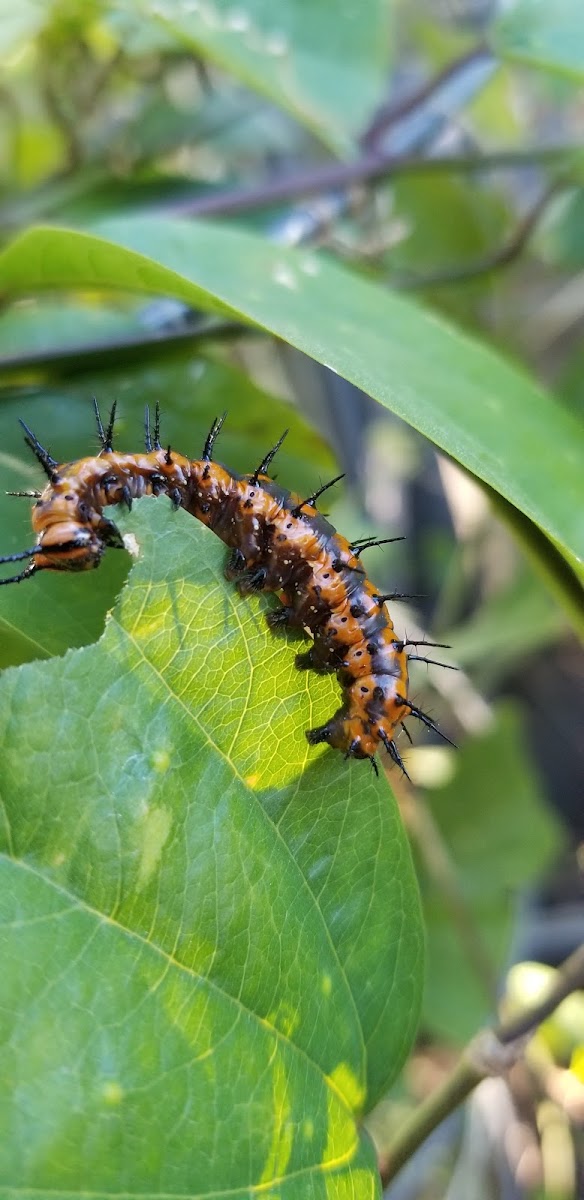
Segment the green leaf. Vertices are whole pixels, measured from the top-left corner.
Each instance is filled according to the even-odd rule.
[[[224,364],[199,358],[194,364],[189,349],[168,360],[85,375],[66,385],[38,391],[3,393],[0,414],[0,553],[10,554],[33,544],[29,502],[7,496],[6,491],[44,487],[44,475],[24,444],[18,418],[23,418],[62,463],[95,450],[95,424],[90,397],[97,395],[103,413],[117,400],[116,445],[134,453],[142,447],[144,408],[147,403],[153,413],[156,402],[161,400],[164,438],[186,453],[199,454],[213,419],[228,406],[229,412],[220,445],[221,456],[234,470],[252,470],[286,427],[290,431],[277,459],[282,479],[308,496],[320,480],[336,473],[330,452],[294,409],[261,390],[242,372]],[[50,572],[28,581],[26,587],[10,587],[0,590],[0,666],[15,665],[31,659],[62,653],[66,648],[95,641],[102,630],[106,612],[111,608],[129,567],[126,555],[108,554],[98,574],[87,573],[65,576]],[[53,310],[38,312],[37,334],[40,339],[53,328]],[[67,313],[73,328],[82,324],[74,309]],[[12,322],[12,331],[18,339],[18,328]]]
[[[495,24],[492,36],[495,50],[504,57],[584,80],[584,24],[581,0],[517,0],[510,11]]]
[[[132,338],[144,337],[146,332],[137,315],[135,304],[127,310],[120,306],[108,308],[102,305],[84,306],[71,302],[45,302],[16,306],[4,314],[0,323],[0,367],[4,367],[6,359],[47,354],[60,350],[65,353],[76,351],[80,357],[82,349],[97,343],[118,342],[125,337]]]
[[[558,384],[560,397],[576,418],[582,423],[584,422],[584,345],[579,341],[568,358]]]
[[[578,186],[557,199],[533,242],[534,248],[547,262],[569,270],[581,270],[584,265],[584,188]]]
[[[132,23],[144,18],[161,22],[167,31],[282,107],[337,150],[349,151],[352,140],[360,131],[382,95],[389,62],[391,44],[388,0],[361,0],[359,5],[339,5],[336,0],[280,0],[276,7],[267,0],[195,0],[194,4],[179,0],[115,0],[114,12]]]
[[[456,272],[479,261],[501,243],[502,231],[507,223],[507,214],[501,200],[492,194],[478,191],[473,180],[461,180],[447,173],[428,178],[412,176],[397,177],[393,190],[393,209],[396,221],[402,221],[408,233],[386,256],[390,281],[395,272],[399,280],[403,276],[417,284],[425,299],[430,299],[433,308],[470,329],[477,324],[483,313],[485,290],[492,288],[492,280],[488,273],[459,282],[458,286],[433,287],[431,282],[422,289],[419,281],[438,272]]]
[[[0,7],[0,53],[4,61],[10,55],[19,49],[23,43],[32,39],[43,28],[46,18],[46,0],[11,0],[2,0]]]
[[[101,0],[85,0],[82,5],[73,0],[0,0],[0,53],[4,59],[9,55],[21,51],[23,47],[48,28],[52,27],[59,35],[63,29],[69,35],[76,33],[98,17]]]
[[[149,498],[120,520],[135,536],[142,551],[99,644],[3,673],[0,689],[0,752],[2,757],[0,1038],[2,1042],[0,1176],[2,1188],[93,1196],[245,1193],[260,1187],[289,1196],[370,1196],[378,1192],[373,1154],[357,1128],[357,1118],[383,1092],[401,1064],[414,1035],[421,985],[420,908],[407,844],[388,785],[362,763],[345,763],[340,753],[310,749],[302,732],[338,702],[334,682],[294,671],[292,649],[265,628],[266,599],[241,600],[223,578],[224,546],[198,522]]]
[[[499,709],[494,727],[483,736],[468,741],[456,757],[457,772],[451,783],[430,793],[432,813],[452,863],[461,902],[457,906],[425,869],[420,872],[428,939],[427,977],[423,1008],[423,1023],[429,1032],[464,1044],[484,1022],[493,1018],[495,984],[505,963],[513,926],[514,900],[519,890],[538,878],[561,844],[561,834],[540,793],[539,785],[522,744],[522,728],[516,709],[507,704]],[[491,975],[491,997],[485,976]]]
[[[443,633],[446,640],[456,646],[456,664],[472,670],[474,684],[491,693],[528,655],[544,652],[549,645],[557,642],[566,631],[566,623],[561,611],[550,600],[549,592],[532,572],[524,565],[515,579],[500,592],[486,598],[481,607],[463,624]]]
[[[582,428],[522,371],[420,307],[316,255],[277,247],[248,233],[218,225],[144,218],[101,226],[102,237],[59,229],[35,228],[15,241],[0,257],[0,283],[6,299],[48,288],[87,287],[172,295],[198,307],[226,313],[257,323],[337,371],[386,405],[497,490],[567,551],[580,558],[584,541],[584,516],[578,499],[581,494]]]

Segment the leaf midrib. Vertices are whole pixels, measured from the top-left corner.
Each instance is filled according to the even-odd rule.
[[[347,1115],[355,1123],[355,1114],[333,1080],[315,1060],[311,1059],[307,1053],[268,1020],[249,1008],[239,997],[233,996],[212,979],[177,959],[161,946],[121,922],[96,908],[61,884],[51,879],[33,864],[22,859],[15,859],[0,850],[0,862],[8,863],[28,873],[58,894],[69,901],[69,908],[49,915],[54,919],[59,919],[75,910],[97,920],[100,924],[110,926],[127,939],[134,941],[162,959],[168,968],[176,969],[216,994],[242,1014],[250,1019],[263,1029],[268,1031],[294,1053],[301,1057],[322,1080],[326,1088],[333,1092]],[[11,927],[11,922],[3,922],[4,927]]]

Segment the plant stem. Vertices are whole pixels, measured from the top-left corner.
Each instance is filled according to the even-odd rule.
[[[384,153],[367,151],[351,162],[331,162],[307,168],[273,179],[267,179],[252,187],[221,191],[212,194],[179,200],[161,205],[159,210],[174,216],[205,217],[230,215],[259,209],[305,196],[343,188],[398,174],[427,173],[454,171],[469,173],[524,166],[528,164],[554,162],[568,157],[576,152],[577,146],[569,144],[562,146],[535,146],[518,150],[494,152],[483,156],[476,153],[458,156],[453,155],[424,158],[418,155],[405,156],[390,152]]]
[[[448,285],[474,279],[480,276],[509,265],[518,258],[526,247],[538,224],[547,210],[549,205],[564,185],[557,180],[542,192],[539,198],[518,224],[508,240],[499,247],[473,262],[417,276],[399,275],[391,277],[391,284],[405,288],[416,289]]]
[[[506,1022],[502,1023],[493,1030],[494,1035],[501,1044],[506,1046],[531,1034],[539,1024],[549,1017],[562,1001],[573,992],[584,988],[584,941],[558,968],[553,986],[543,1000]]]
[[[444,1084],[433,1093],[420,1105],[416,1108],[415,1114],[399,1131],[389,1149],[379,1160],[379,1169],[383,1187],[390,1183],[419,1147],[433,1131],[443,1121],[462,1103],[484,1076],[465,1051],[456,1067]]]
[[[539,1026],[569,994],[584,987],[584,942],[558,969],[554,983],[546,997],[538,1003],[527,1007],[519,1014],[493,1028],[486,1028],[473,1038],[463,1052],[459,1062],[445,1083],[426,1099],[396,1134],[388,1151],[380,1158],[379,1166],[383,1187],[389,1183],[436,1127],[461,1104],[481,1080],[490,1075],[502,1074],[522,1057],[526,1042]]]

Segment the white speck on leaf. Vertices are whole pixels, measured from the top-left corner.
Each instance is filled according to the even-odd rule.
[[[298,285],[295,275],[289,266],[284,263],[279,263],[274,268],[272,277],[276,283],[292,290],[297,290]]]
[[[249,16],[245,11],[234,9],[226,15],[225,22],[226,28],[233,32],[246,32],[250,27],[251,22]]]
[[[265,41],[265,49],[268,54],[278,57],[284,56],[289,53],[289,46],[288,39],[281,33],[275,32],[268,36]]]
[[[127,533],[123,535],[124,547],[132,557],[137,558],[139,557],[140,551],[138,541],[133,533]]]

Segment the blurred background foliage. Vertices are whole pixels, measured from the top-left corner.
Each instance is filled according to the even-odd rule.
[[[317,245],[383,285],[401,290],[528,366],[580,420],[584,417],[584,148],[584,14],[577,0],[548,5],[532,0],[498,6],[493,0],[370,0],[364,5],[281,2],[270,20],[261,2],[2,1],[0,5],[0,238],[3,244],[34,221],[79,226],[105,216],[214,214],[287,244]],[[457,754],[428,740],[407,754],[415,789],[391,775],[415,849],[428,926],[428,981],[420,1043],[399,1087],[372,1117],[371,1127],[381,1151],[390,1131],[450,1067],[455,1049],[491,1016],[501,993],[529,996],[536,985],[524,959],[555,966],[581,939],[584,818],[581,720],[582,652],[510,514],[490,504],[487,492],[410,428],[342,379],[276,341],[200,315],[174,302],[74,295],[21,301],[0,313],[0,461],[3,488],[36,487],[37,472],[23,455],[16,417],[24,416],[61,461],[88,452],[94,444],[89,400],[119,401],[119,444],[137,449],[144,404],[162,401],[165,439],[194,456],[215,413],[229,409],[221,456],[236,468],[249,469],[287,425],[292,431],[279,460],[279,479],[301,493],[339,469],[347,472],[345,493],[330,505],[331,519],[347,534],[407,535],[407,541],[371,552],[367,567],[380,586],[413,594],[396,608],[396,626],[450,643],[459,674],[418,667],[413,690],[463,746]],[[583,1184],[584,1022],[580,1006],[567,1030],[560,1016],[536,1039],[524,1070],[477,1090],[463,1129],[459,1116],[442,1126],[388,1193],[392,1196],[575,1196]],[[128,566],[111,554],[96,578],[49,578],[3,594],[1,664],[9,666],[95,640]],[[27,504],[1,496],[0,517],[4,554],[30,541]],[[383,172],[355,171],[348,186],[316,186],[313,173],[373,154],[394,158]]]

